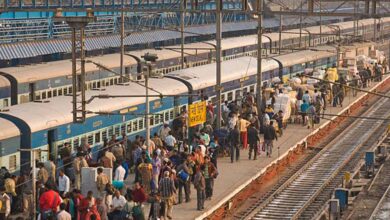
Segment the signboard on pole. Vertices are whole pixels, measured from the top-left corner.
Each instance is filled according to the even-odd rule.
[[[206,101],[201,101],[203,102],[199,102],[189,105],[189,126],[191,127],[204,123],[206,120]]]

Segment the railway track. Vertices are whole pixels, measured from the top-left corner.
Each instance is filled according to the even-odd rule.
[[[359,119],[353,123],[311,160],[289,179],[269,196],[263,203],[259,205],[252,212],[241,219],[311,219],[316,216],[330,197],[334,189],[340,182],[343,171],[350,170],[357,165],[361,158],[362,154],[377,142],[387,126],[379,120]],[[386,98],[380,99],[363,115],[367,117],[387,117],[390,113],[390,103]]]
[[[390,213],[390,172],[389,174],[390,168],[390,160],[387,160],[384,165],[385,166],[383,170],[384,171],[379,173],[382,175],[378,178],[384,179],[379,182],[383,183],[376,187],[379,188],[377,191],[377,194],[381,187],[386,189],[382,191],[382,196],[379,201],[371,215],[369,219],[372,220],[384,220],[389,219]],[[384,187],[383,184],[386,184],[384,183],[388,184],[387,187]]]

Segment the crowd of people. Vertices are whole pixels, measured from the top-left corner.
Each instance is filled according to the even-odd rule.
[[[92,149],[85,140],[74,150],[68,142],[59,150],[57,159],[51,155],[47,161],[36,162],[37,188],[37,213],[40,219],[77,220],[91,220],[170,219],[174,218],[174,206],[181,203],[188,203],[193,199],[197,199],[196,209],[202,211],[205,207],[205,202],[213,197],[214,182],[218,177],[218,159],[222,156],[229,156],[232,164],[242,159],[240,152],[247,152],[248,160],[257,160],[263,151],[266,157],[273,157],[273,144],[282,134],[287,125],[283,110],[275,111],[275,101],[277,94],[283,92],[283,88],[276,86],[274,92],[270,94],[269,99],[263,96],[259,114],[254,95],[250,92],[244,94],[242,100],[225,101],[222,107],[222,129],[215,129],[216,116],[213,103],[209,102],[206,108],[206,123],[192,128],[187,128],[188,114],[185,108],[171,123],[165,122],[157,132],[147,139],[137,135],[134,140],[129,140],[124,132],[120,138],[113,134],[110,140],[104,140],[104,144],[97,149]],[[12,213],[28,213],[28,217],[34,215],[32,189],[32,170],[22,170],[20,177],[10,174],[3,166],[0,170],[0,219],[5,219]],[[319,122],[321,114],[329,104],[342,105],[345,92],[343,85],[346,81],[342,77],[336,80],[339,84],[320,83],[312,93],[301,88],[297,89],[295,114],[301,116],[302,124],[311,128]],[[97,191],[81,192],[83,182],[82,167],[96,167],[97,175],[95,185]],[[112,178],[107,174],[106,169],[112,170]],[[330,93],[334,97],[329,99]]]

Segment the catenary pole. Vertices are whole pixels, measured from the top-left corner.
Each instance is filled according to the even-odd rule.
[[[215,88],[217,100],[217,107],[216,111],[217,115],[216,114],[217,120],[217,129],[221,129],[221,88],[222,90],[221,83],[221,71],[221,40],[222,36],[221,32],[222,14],[221,8],[222,10],[222,0],[217,0],[216,3],[216,33],[216,84],[216,88]]]
[[[259,116],[261,114],[262,98],[262,84],[261,86],[262,80],[262,31],[262,20],[263,12],[262,14],[263,8],[263,0],[258,0],[258,7],[257,9],[258,13],[258,17],[257,19],[258,23],[257,38],[258,36],[257,56],[257,82],[256,89],[257,95],[256,99]]]

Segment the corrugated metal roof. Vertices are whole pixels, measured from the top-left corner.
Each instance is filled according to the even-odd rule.
[[[57,53],[71,53],[71,44],[70,39],[66,39],[58,38],[59,39],[54,39],[39,41],[32,41],[4,44],[0,44],[0,60],[7,60],[21,58],[26,58]],[[148,44],[149,43],[177,39],[181,38],[179,32],[163,30],[154,30],[156,31],[151,31],[139,33],[135,33],[126,37],[124,41],[125,46],[126,45]],[[106,36],[102,36],[88,37],[85,42],[86,49],[87,51],[101,49],[111,48],[120,46],[120,35],[108,35]],[[227,32],[243,30],[257,29],[257,23],[252,21],[245,21],[247,22],[223,23],[222,30],[223,32]],[[186,27],[185,31],[206,35],[215,33],[215,24]],[[266,28],[278,26],[280,22],[276,19],[266,19],[264,23]],[[185,33],[186,37],[196,35]],[[291,24],[297,21],[290,20]]]
[[[62,39],[54,39],[43,41],[32,41],[4,44],[0,44],[0,60],[7,60],[21,58],[26,58],[57,53],[71,53],[71,44],[70,39]],[[146,44],[161,41],[181,38],[179,32],[163,30],[157,30],[140,33],[135,33],[126,37],[124,41],[125,46],[126,45]],[[87,51],[116,47],[120,46],[120,35],[107,35],[109,36],[90,37],[85,40],[85,47]],[[222,29],[225,32],[241,30],[254,29],[256,28],[256,22],[241,22],[239,23],[224,23]],[[213,34],[215,31],[215,24],[209,25],[193,27],[187,27],[185,31],[201,34]],[[185,34],[185,36],[193,36],[196,34]]]

